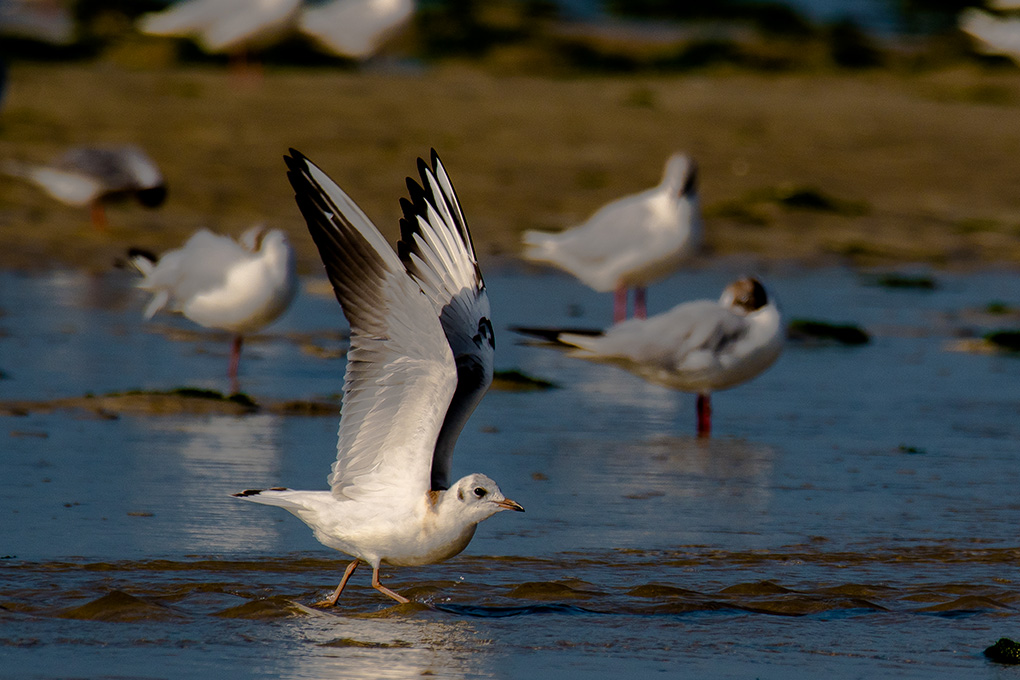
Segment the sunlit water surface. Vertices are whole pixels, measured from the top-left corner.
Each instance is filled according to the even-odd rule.
[[[528,512],[501,514],[482,524],[467,551],[447,563],[419,568],[383,568],[383,581],[415,602],[393,608],[359,571],[335,611],[310,606],[337,584],[344,557],[320,546],[297,519],[278,509],[239,502],[228,494],[251,487],[323,488],[336,443],[335,416],[137,416],[61,410],[0,418],[0,676],[355,678],[503,678],[642,677],[658,670],[714,678],[1000,678],[1016,674],[983,658],[981,651],[1001,636],[1020,637],[1017,518],[1020,514],[1020,358],[950,351],[957,337],[1020,324],[1020,319],[980,312],[991,301],[1020,304],[1020,279],[1006,272],[939,276],[936,291],[875,287],[868,276],[843,270],[763,272],[788,317],[860,323],[874,338],[863,348],[791,345],[773,368],[752,383],[715,395],[714,438],[694,439],[694,399],[650,385],[618,369],[579,362],[554,351],[520,344],[507,325],[598,326],[607,323],[611,302],[564,276],[496,268],[486,276],[497,334],[497,369],[519,369],[560,386],[545,392],[490,391],[459,441],[454,473],[486,472]],[[40,275],[0,274],[0,400],[39,400],[186,385],[226,391],[227,341],[174,318],[142,323],[143,298],[127,276],[59,272]],[[341,390],[344,361],[306,352],[304,344],[342,350],[343,319],[332,297],[305,293],[284,319],[245,345],[241,388],[256,399],[331,399]],[[696,297],[714,297],[739,271],[724,268],[680,274],[650,290],[652,313]]]

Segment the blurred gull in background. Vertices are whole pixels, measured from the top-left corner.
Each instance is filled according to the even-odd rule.
[[[139,23],[139,30],[146,34],[194,39],[205,52],[229,54],[238,63],[244,63],[249,52],[264,48],[300,32],[309,36],[321,48],[336,55],[356,59],[364,59],[371,56],[383,41],[412,16],[415,8],[414,0],[336,0],[315,4],[307,4],[302,0],[189,0],[171,6],[164,11],[143,16]]]
[[[90,206],[93,225],[99,229],[106,229],[105,202],[134,197],[145,207],[157,208],[165,201],[167,190],[163,176],[153,160],[140,147],[129,145],[116,147],[74,147],[66,151],[49,164],[44,165],[11,160],[0,163],[0,171],[11,176],[18,177],[34,183],[55,199],[71,206]]]
[[[148,320],[165,307],[205,327],[234,333],[228,374],[235,392],[243,335],[255,332],[275,321],[288,308],[297,290],[295,255],[284,232],[257,226],[247,231],[238,241],[203,229],[195,233],[181,248],[164,253],[159,259],[134,248],[130,254],[132,263],[144,277],[137,287],[152,293],[153,297],[143,313]]]
[[[170,6],[162,12],[146,14],[139,20],[139,30],[145,34],[195,39],[206,52],[227,54],[240,65],[247,61],[248,53],[271,45],[292,32],[303,0],[188,0]]]
[[[74,19],[66,3],[61,0],[0,0],[0,36],[27,39],[55,45],[68,45],[73,42],[75,35],[75,26]]]
[[[959,17],[959,28],[977,41],[974,49],[984,54],[999,55],[1007,57],[1020,65],[1020,17],[1001,17],[972,7],[964,10]],[[1016,4],[1002,9],[1020,9],[1020,1]]]
[[[683,303],[670,310],[647,319],[633,319],[619,323],[604,331],[561,330],[519,327],[512,330],[551,341],[570,350],[570,355],[591,361],[619,366],[655,384],[678,390],[697,394],[698,436],[707,437],[711,431],[711,392],[730,388],[753,379],[774,363],[782,351],[785,335],[778,306],[770,298],[764,286],[755,278],[743,278],[728,285],[718,301],[700,300]]]
[[[415,7],[414,0],[333,0],[318,6],[308,7],[303,11],[299,21],[300,30],[312,38],[325,49],[338,55],[358,59],[364,59],[371,56],[381,44],[412,17]]]
[[[620,322],[627,317],[627,292],[632,286],[635,290],[634,317],[647,317],[646,286],[676,270],[685,258],[695,254],[701,247],[702,229],[697,183],[697,165],[685,154],[675,154],[666,163],[663,179],[657,187],[619,199],[602,207],[584,223],[560,233],[530,231],[524,232],[525,258],[533,261],[550,263],[567,271],[598,292],[615,290],[614,322]]]

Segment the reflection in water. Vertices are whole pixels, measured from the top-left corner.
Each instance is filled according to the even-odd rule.
[[[448,616],[428,615],[424,618],[412,618],[399,613],[386,618],[337,615],[333,613],[314,612],[288,628],[304,644],[288,647],[290,653],[279,657],[279,666],[273,670],[277,677],[298,678],[349,678],[353,680],[393,679],[398,680],[433,676],[453,679],[479,676],[489,660],[478,653],[487,645],[469,621],[452,620]]]
[[[182,473],[179,478],[190,480],[176,489],[180,511],[178,538],[190,553],[234,551],[256,545],[272,544],[279,533],[266,525],[251,521],[250,509],[229,496],[251,480],[263,480],[278,476],[281,463],[281,416],[263,415],[246,416],[209,416],[203,419],[149,420],[152,436],[159,438],[171,432],[176,443],[178,462]]]

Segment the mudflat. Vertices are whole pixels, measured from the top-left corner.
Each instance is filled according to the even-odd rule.
[[[746,255],[760,260],[887,265],[910,262],[965,267],[1020,263],[1020,75],[1015,70],[969,65],[918,73],[882,71],[766,74],[724,69],[683,74],[558,78],[506,75],[462,65],[384,70],[266,68],[260,77],[240,80],[226,69],[207,67],[134,68],[103,61],[89,64],[14,64],[0,120],[0,159],[46,161],[71,144],[138,143],[162,166],[170,190],[166,204],[154,212],[130,203],[110,207],[106,232],[91,228],[88,211],[60,205],[23,181],[0,178],[0,267],[108,269],[130,244],[158,252],[179,245],[200,226],[235,235],[259,221],[292,232],[303,272],[314,271],[317,260],[286,179],[282,155],[293,146],[327,171],[386,233],[395,239],[405,176],[416,174],[414,160],[436,147],[456,185],[481,257],[516,256],[524,229],[560,230],[580,222],[606,201],[656,185],[669,153],[687,150],[699,162],[708,256]]]

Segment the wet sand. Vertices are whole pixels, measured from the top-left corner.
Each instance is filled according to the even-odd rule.
[[[517,254],[520,232],[531,228],[557,230],[578,222],[609,200],[656,184],[667,154],[680,148],[700,160],[709,255],[749,255],[758,259],[821,263],[888,264],[919,261],[942,266],[976,266],[1020,260],[1020,165],[1015,161],[1020,144],[1020,81],[1014,71],[966,67],[909,75],[887,72],[768,75],[723,70],[671,76],[548,78],[494,75],[475,69],[449,66],[404,73],[269,69],[260,83],[234,83],[225,70],[213,68],[132,69],[106,62],[87,65],[14,65],[0,125],[0,157],[44,161],[69,144],[138,142],[164,167],[170,190],[168,202],[155,213],[129,204],[110,209],[108,233],[93,231],[86,212],[58,205],[32,187],[13,180],[0,180],[0,268],[108,268],[128,243],[158,251],[178,245],[199,226],[234,234],[261,220],[294,233],[303,272],[318,265],[286,181],[281,158],[289,146],[303,151],[332,175],[383,229],[395,234],[405,176],[414,173],[414,158],[438,148],[459,192],[482,257]]]

